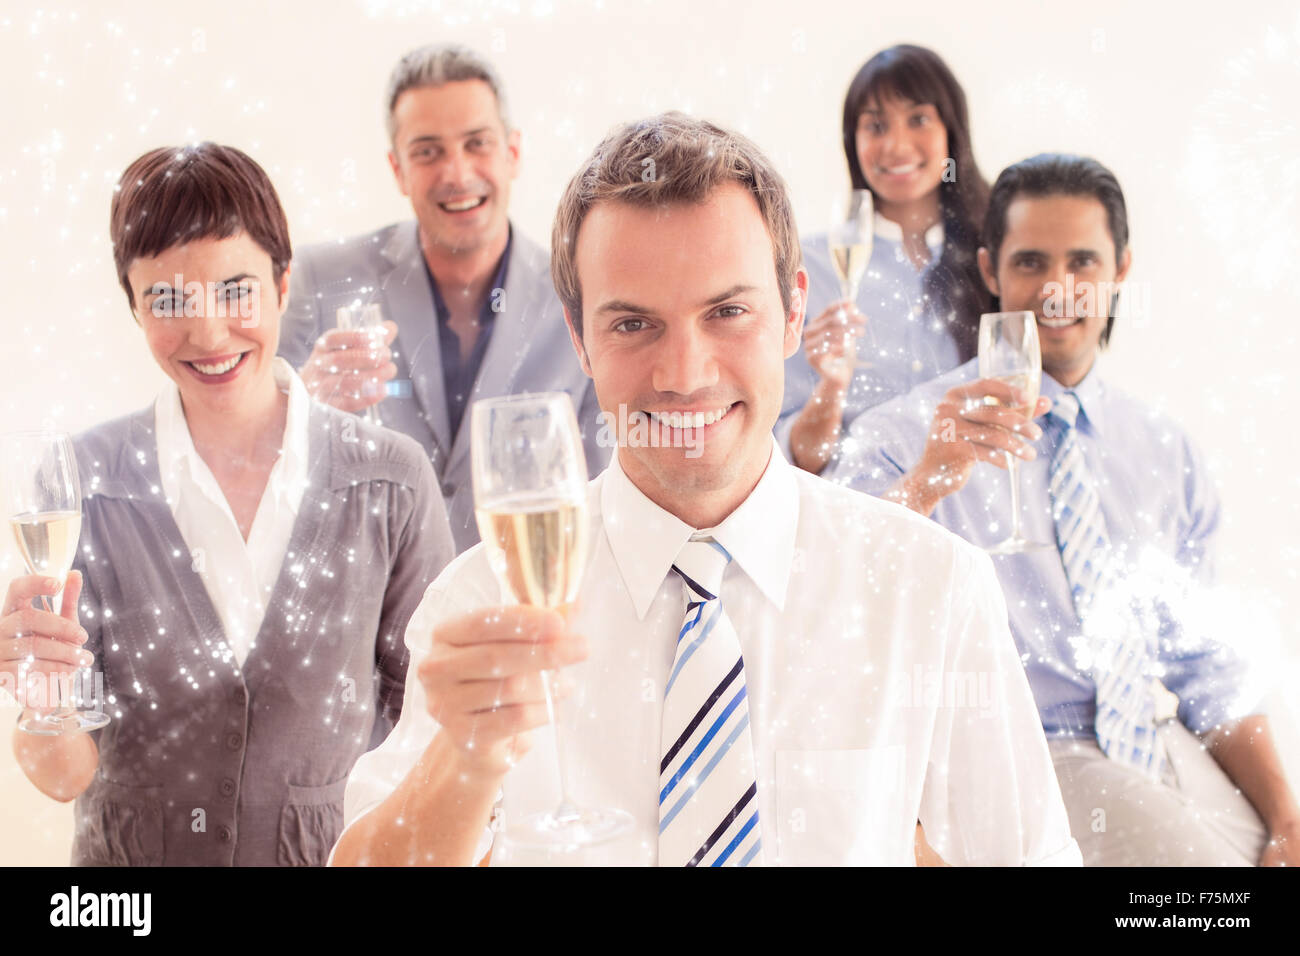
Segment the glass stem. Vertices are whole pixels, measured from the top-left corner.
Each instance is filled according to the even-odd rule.
[[[1010,452],[1006,452],[1011,495],[1011,538],[1015,540],[1022,540],[1019,475],[1019,458]]]
[[[542,675],[548,718],[553,730],[555,749],[555,759],[560,791],[560,804],[555,813],[556,818],[561,821],[578,816],[577,810],[569,798],[564,766],[561,733],[558,718],[558,705],[552,690],[552,680],[556,672],[544,671]]]
[[[55,677],[51,677],[54,682],[53,687],[57,689],[50,697],[51,714],[55,716],[63,716],[77,711],[73,691],[80,673],[79,669],[66,675],[66,680]],[[56,613],[54,607],[52,598],[48,595],[41,595],[39,599],[43,609],[50,613]]]

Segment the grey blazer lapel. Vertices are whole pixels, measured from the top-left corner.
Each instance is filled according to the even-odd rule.
[[[541,251],[515,229],[512,236],[511,255],[507,270],[504,294],[500,296],[501,307],[495,316],[492,336],[480,367],[461,427],[454,440],[447,473],[454,474],[469,454],[471,440],[472,403],[479,399],[514,394],[522,370],[528,361],[532,337],[541,333],[534,319],[541,312],[542,296],[552,295],[548,274],[546,289],[539,290],[538,262]],[[494,289],[488,295],[497,297]]]
[[[405,375],[411,382],[412,394],[434,434],[435,439],[444,456],[453,446],[446,405],[442,366],[434,303],[418,240],[415,221],[411,221],[398,227],[380,253],[392,269],[380,278],[386,305],[385,318],[399,322],[399,332],[394,344],[400,355],[397,361],[399,379]]]

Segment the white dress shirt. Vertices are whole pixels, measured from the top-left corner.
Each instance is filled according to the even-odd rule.
[[[745,663],[765,859],[776,864],[912,864],[915,822],[922,820],[930,843],[952,864],[1079,863],[1037,713],[1007,625],[1006,610],[988,556],[932,523],[896,505],[841,488],[791,467],[774,444],[769,466],[750,496],[710,534],[733,555],[720,594],[740,640]],[[656,864],[663,691],[686,606],[680,581],[669,569],[693,529],[646,498],[625,475],[616,458],[590,486],[591,550],[574,624],[589,642],[589,660],[572,668],[577,688],[560,710],[562,753],[571,798],[581,805],[620,807],[634,816],[634,831],[624,838],[571,854],[526,851],[498,833],[490,842],[493,863]],[[438,621],[504,601],[481,544],[459,556],[430,587],[406,632],[412,656],[402,717],[387,741],[358,760],[346,789],[345,824],[349,825],[392,793],[437,732],[417,671]],[[504,780],[501,806],[506,824],[517,814],[552,809],[558,801],[555,736],[549,727],[535,733],[533,747]]]
[[[272,468],[246,542],[228,503],[210,468],[197,453],[185,418],[177,386],[170,381],[160,393],[154,406],[159,468],[165,497],[224,629],[227,643],[241,667],[260,629],[268,601],[280,572],[307,479],[309,395],[299,377],[284,359],[276,358],[272,367],[277,385],[289,396],[281,454]]]

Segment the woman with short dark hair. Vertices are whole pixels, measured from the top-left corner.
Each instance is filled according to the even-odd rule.
[[[170,381],[150,408],[89,430],[74,440],[84,497],[79,556],[67,581],[62,616],[31,609],[32,597],[54,593],[60,582],[34,575],[13,580],[0,621],[0,663],[26,639],[47,665],[82,663],[90,653],[104,677],[109,726],[89,733],[40,738],[15,732],[15,753],[33,784],[58,800],[77,799],[73,863],[93,865],[322,865],[341,827],[344,785],[355,759],[386,736],[400,712],[407,660],[404,630],[427,585],[455,553],[429,461],[414,440],[311,401],[293,369],[276,355],[280,319],[287,304],[291,251],[285,214],[265,171],[237,149],[206,143],[147,152],[125,171],[112,201],[111,232],[118,277],[155,360]]]

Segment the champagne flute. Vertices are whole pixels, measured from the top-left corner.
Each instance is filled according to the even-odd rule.
[[[1038,398],[1041,382],[1041,355],[1034,312],[1029,311],[988,313],[981,316],[979,339],[979,377],[1000,380],[1029,394],[1027,405],[1017,409],[1027,415],[1031,415]],[[1006,451],[1011,494],[1011,531],[1007,538],[987,549],[990,554],[1013,554],[1055,546],[1026,539],[1022,533],[1019,470],[1019,457]],[[1002,405],[996,398],[987,395],[984,400],[989,405]]]
[[[383,318],[380,306],[376,303],[364,304],[358,301],[336,308],[337,328],[348,331],[366,331],[374,340],[382,340],[383,331],[382,326]],[[378,410],[378,403],[365,408],[363,414],[368,421],[376,425],[382,425]]]
[[[81,499],[77,465],[70,436],[60,432],[15,433],[4,437],[2,466],[9,522],[22,557],[30,573],[53,577],[62,584],[73,564],[81,524]],[[48,694],[44,713],[33,710],[19,721],[19,728],[31,734],[50,736],[98,729],[109,723],[109,717],[80,698],[89,686],[88,671],[76,669],[61,692]],[[39,600],[46,611],[54,612],[50,597],[42,595]],[[51,675],[51,686],[56,687],[63,682]]]
[[[586,562],[589,530],[587,510],[587,468],[573,404],[566,393],[540,393],[475,401],[472,416],[472,471],[477,523],[492,567],[504,590],[521,604],[561,609],[575,601]],[[605,841],[628,831],[633,818],[620,809],[584,809],[572,803],[565,781],[561,734],[552,689],[552,673],[543,673],[548,718],[553,729],[561,795],[558,808],[508,823],[507,834],[514,843],[534,847],[573,848]]]
[[[832,223],[827,235],[828,249],[833,267],[839,280],[842,299],[856,303],[861,283],[872,255],[874,228],[874,206],[872,193],[864,188],[851,191],[847,208],[841,199],[835,201],[832,211]],[[856,365],[860,367],[870,367],[872,363],[861,355],[862,347],[859,343]],[[874,339],[868,327],[867,334],[868,352],[874,351]]]

